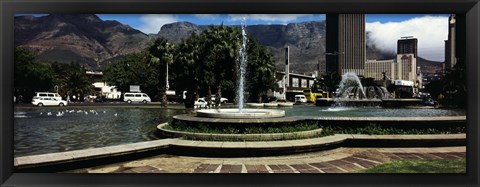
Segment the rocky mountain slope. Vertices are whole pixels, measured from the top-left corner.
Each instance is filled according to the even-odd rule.
[[[153,37],[163,37],[174,43],[179,43],[183,38],[187,38],[193,33],[198,34],[207,29],[207,25],[197,25],[187,22],[178,22],[164,25],[156,35],[147,35],[129,26],[116,21],[105,21],[93,14],[57,15],[52,14],[44,17],[22,16],[15,17],[15,45],[27,47],[34,52],[41,61],[48,62],[64,62],[77,61],[83,63],[90,69],[100,70],[104,68],[105,64],[121,57],[125,54],[143,49]],[[290,69],[298,73],[306,73],[315,70],[319,61],[324,60],[325,44],[325,21],[312,21],[311,22],[293,23],[285,25],[253,25],[247,27],[247,33],[252,36],[265,46],[274,54],[278,70],[282,70],[284,62],[284,50],[285,46],[290,46]],[[369,38],[367,32],[367,59],[388,59],[395,58],[393,54],[385,53],[368,42]],[[425,62],[425,68],[430,69],[426,66],[436,66],[435,62]]]
[[[59,14],[52,14],[44,17],[22,16],[15,17],[15,37],[14,41],[16,46],[23,46],[32,50],[41,61],[54,61],[63,62],[78,61],[84,63],[89,67],[100,68],[103,61],[132,52],[137,51],[145,46],[148,41],[148,36],[145,34],[128,26],[116,21],[104,21],[93,14],[77,14],[73,15]]]

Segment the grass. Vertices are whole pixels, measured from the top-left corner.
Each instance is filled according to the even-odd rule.
[[[405,135],[428,134],[452,134],[465,133],[466,131],[465,126],[463,126],[428,128],[412,128],[390,127],[385,127],[373,123],[362,126],[332,125],[326,125],[315,122],[309,122],[291,123],[279,125],[233,125],[225,124],[221,125],[217,124],[201,123],[189,123],[177,120],[175,120],[165,127],[165,129],[179,131],[198,133],[227,134],[259,134],[282,133],[308,131],[322,128],[322,131],[320,137],[333,135],[336,134],[357,134],[380,135]]]
[[[465,157],[460,159],[452,159],[430,160],[400,160],[378,165],[374,167],[364,170],[363,170],[358,173],[466,173],[466,161]]]
[[[182,121],[174,120],[172,123],[164,127],[165,129],[170,130],[198,133],[224,134],[259,134],[282,133],[297,132],[313,130],[321,128],[316,124],[309,124],[305,123],[295,124],[291,124],[280,126],[274,127],[276,126],[250,126],[246,125],[241,127],[234,125],[223,125],[219,126],[218,124],[189,124]]]
[[[403,128],[387,127],[383,127],[377,124],[372,124],[367,125],[359,127],[337,126],[332,125],[322,126],[323,130],[320,136],[326,136],[336,134],[357,134],[380,135],[406,135],[427,134],[450,134],[465,133],[466,131],[464,126],[449,127],[431,128]]]

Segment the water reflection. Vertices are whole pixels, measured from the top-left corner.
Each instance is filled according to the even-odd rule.
[[[121,108],[100,108],[90,109],[69,107],[68,110],[61,108],[38,108],[16,109],[14,117],[14,152],[15,156],[21,156],[64,151],[116,145],[158,139],[154,134],[157,124],[171,120],[171,116],[185,113],[185,110],[159,109]],[[60,112],[64,112],[63,116],[56,116]],[[21,113],[21,117],[16,116]]]
[[[35,108],[15,108],[14,121],[14,156],[21,156],[66,151],[124,144],[159,139],[154,134],[157,125],[164,122],[170,121],[172,116],[187,113],[187,111],[180,109],[136,108],[75,108],[71,107],[63,108]],[[466,115],[466,111],[459,109],[396,109],[376,107],[368,108],[338,108],[307,106],[293,106],[295,107],[279,108],[285,110],[286,116],[321,116],[364,117],[376,116],[391,117],[404,117],[455,116]],[[59,112],[64,114],[57,116]]]

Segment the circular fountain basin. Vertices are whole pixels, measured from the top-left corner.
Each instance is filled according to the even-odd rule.
[[[278,103],[265,103],[264,106],[267,107],[278,107]]]
[[[264,103],[247,103],[247,106],[252,107],[263,107],[264,105]]]
[[[199,117],[217,118],[238,119],[242,119],[263,118],[269,118],[284,117],[285,115],[285,111],[281,110],[267,109],[243,109],[241,114],[238,109],[208,109],[206,110],[198,110],[196,116]]]
[[[278,106],[281,107],[293,107],[294,103],[278,103]]]

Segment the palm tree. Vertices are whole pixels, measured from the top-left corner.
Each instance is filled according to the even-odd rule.
[[[60,79],[60,87],[68,94],[76,95],[80,94],[82,97],[84,94],[88,94],[94,91],[94,86],[91,84],[93,83],[93,79],[87,75],[86,74],[86,69],[77,62],[72,62],[68,65],[64,65],[63,69],[65,74]]]
[[[166,39],[162,38],[158,38],[153,41],[153,44],[150,45],[147,50],[148,50],[151,56],[150,57],[150,62],[157,65],[158,67],[159,91],[160,89],[159,96],[160,94],[161,104],[162,106],[166,106],[167,104],[166,89],[167,91],[167,72],[168,64],[172,64],[173,63],[173,59],[174,45],[168,43]]]
[[[177,91],[187,91],[186,96],[184,103],[186,108],[193,108],[195,99],[198,98],[200,79],[199,80],[201,69],[198,64],[200,58],[201,48],[202,41],[198,35],[192,34],[190,37],[182,41],[178,48],[178,52],[175,58],[175,62],[172,66],[173,71],[172,74],[177,84]]]
[[[266,94],[269,89],[275,89],[275,81],[274,77],[275,69],[275,63],[273,59],[273,55],[263,46],[261,46],[255,39],[251,38],[248,44],[248,72],[247,78],[248,88],[250,95],[249,99],[258,102],[262,102],[262,95]]]

